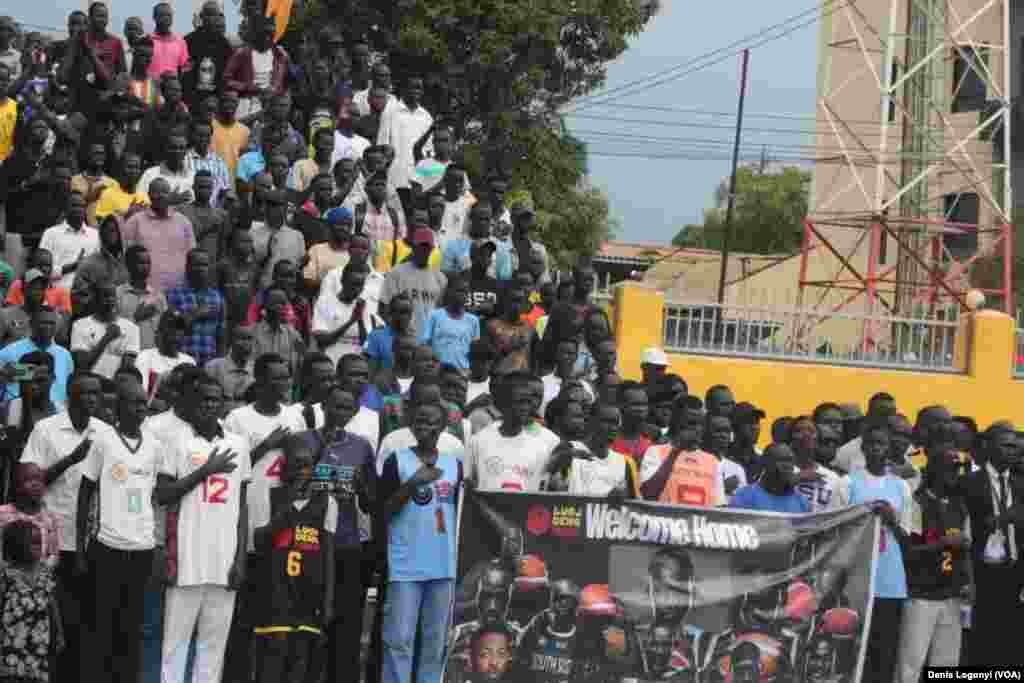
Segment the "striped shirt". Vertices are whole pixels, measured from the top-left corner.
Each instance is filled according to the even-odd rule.
[[[225,160],[219,155],[209,150],[204,158],[200,156],[194,150],[190,150],[186,153],[185,162],[186,168],[194,175],[197,171],[204,170],[210,172],[213,180],[213,190],[210,200],[210,207],[220,206],[220,200],[222,192],[234,188],[234,182]]]

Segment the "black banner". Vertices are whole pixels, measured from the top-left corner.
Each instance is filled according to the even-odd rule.
[[[871,579],[878,533],[876,518],[860,506],[818,515],[790,515],[632,503],[610,504],[605,500],[558,495],[467,492],[460,518],[459,572],[445,678],[448,683],[647,683],[651,682],[718,683],[858,682],[872,597]]]

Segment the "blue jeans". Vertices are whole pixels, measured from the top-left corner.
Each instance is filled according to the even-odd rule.
[[[156,589],[149,587],[146,591],[143,603],[142,646],[142,674],[141,683],[161,683],[164,592],[162,588]],[[194,636],[191,640],[186,665],[185,681],[189,683],[192,679],[192,673],[195,656],[196,642]]]
[[[416,654],[417,668],[415,683],[438,683],[442,674],[450,611],[454,588],[454,580],[441,579],[413,582],[392,582],[388,584],[383,613],[383,638],[384,644],[383,683],[409,683],[412,674],[417,625],[421,631],[419,650]]]

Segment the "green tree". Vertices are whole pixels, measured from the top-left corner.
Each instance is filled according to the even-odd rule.
[[[752,167],[740,167],[737,174],[737,190],[733,218],[733,238],[730,249],[741,252],[764,254],[790,253],[798,249],[801,242],[801,222],[807,213],[810,173],[795,167],[787,167],[773,173],[760,173]],[[722,249],[725,231],[725,207],[728,197],[728,180],[723,180],[716,189],[714,196],[716,208],[706,210],[703,225],[688,225],[678,232],[673,241],[674,245],[717,250]]]
[[[541,225],[539,233],[557,251],[568,245],[575,251],[594,247],[610,234],[606,197],[599,191],[579,188],[586,172],[586,147],[566,133],[558,110],[573,99],[590,93],[604,82],[607,64],[620,56],[658,10],[659,0],[382,0],[309,0],[296,4],[285,41],[298,51],[302,38],[313,39],[324,26],[334,25],[351,39],[364,37],[374,50],[388,53],[395,76],[414,73],[424,76],[426,108],[455,131],[465,163],[477,184],[495,169],[510,176],[512,190],[528,193],[533,199]]]

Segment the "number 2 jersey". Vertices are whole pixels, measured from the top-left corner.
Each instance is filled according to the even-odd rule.
[[[233,462],[237,468],[231,472],[209,476],[182,498],[177,505],[168,510],[167,549],[171,582],[179,586],[212,585],[227,586],[229,572],[236,555],[238,540],[238,526],[242,488],[251,478],[248,448],[245,440],[237,435],[223,432],[211,442],[188,429],[163,443],[167,451],[160,473],[178,479],[187,477],[206,463],[215,448],[238,453]]]
[[[941,600],[959,596],[962,588],[969,583],[966,563],[971,561],[969,552],[959,548],[946,547],[907,555],[905,559],[909,594],[913,598],[932,600]],[[934,543],[944,535],[960,535],[970,540],[970,522],[962,499],[957,497],[939,498],[928,488],[920,488],[913,496],[910,533],[914,544]]]
[[[328,492],[316,492],[309,499],[292,502],[291,523],[275,532],[270,539],[268,582],[262,594],[268,599],[259,626],[254,631],[258,635],[299,631],[319,633],[322,625],[326,578],[325,567],[327,545],[334,543],[338,510],[336,500]]]
[[[270,451],[252,466],[252,480],[247,495],[249,533],[248,544],[248,552],[254,552],[254,530],[269,524],[271,516],[270,490],[280,486],[283,470],[284,456],[279,448]],[[306,426],[300,411],[290,409],[286,406],[281,406],[280,412],[274,416],[266,416],[257,412],[252,404],[235,409],[229,414],[224,422],[225,430],[243,437],[247,445],[247,452],[251,453],[269,434],[279,427],[284,427],[294,432],[306,431]]]

